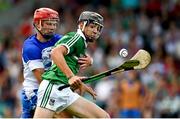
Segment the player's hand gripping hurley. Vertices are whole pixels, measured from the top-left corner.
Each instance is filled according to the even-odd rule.
[[[97,80],[101,79],[110,75],[121,72],[131,70],[142,69],[146,67],[147,67],[151,60],[151,56],[150,55],[147,51],[140,49],[131,59],[126,61],[121,65],[117,67],[110,70],[108,70],[104,72],[94,75],[90,77],[88,77],[82,80],[82,82],[87,83]],[[61,86],[57,89],[60,90],[61,90],[65,88],[70,86],[71,85],[67,84],[63,86]]]

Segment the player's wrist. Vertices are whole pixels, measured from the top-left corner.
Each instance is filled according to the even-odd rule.
[[[67,77],[68,80],[75,76],[76,75],[71,75]]]

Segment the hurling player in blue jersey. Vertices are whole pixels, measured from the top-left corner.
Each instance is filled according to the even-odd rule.
[[[59,21],[59,15],[56,11],[49,8],[40,8],[35,10],[34,14],[33,23],[35,29],[36,29],[37,33],[27,38],[24,42],[22,51],[23,71],[24,79],[22,93],[21,97],[22,105],[22,111],[21,118],[31,118],[33,117],[37,101],[37,92],[39,85],[41,81],[41,76],[44,71],[48,70],[48,69],[51,65],[50,53],[52,48],[57,41],[62,37],[62,35],[56,34],[55,31],[57,30]],[[84,58],[81,58],[79,62],[82,63],[82,67],[84,68],[90,65],[91,63],[91,58],[88,56]],[[84,86],[84,91],[90,92],[89,93],[93,96],[95,95],[93,91],[93,90],[86,86]]]

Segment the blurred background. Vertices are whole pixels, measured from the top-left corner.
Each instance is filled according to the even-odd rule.
[[[85,10],[89,10],[97,12],[104,16],[105,22],[103,32],[98,42],[89,46],[88,51],[95,61],[92,67],[87,70],[80,72],[81,75],[89,76],[117,66],[137,52],[141,48],[149,51],[152,57],[151,64],[146,69],[137,71],[131,71],[111,76],[89,84],[94,88],[98,95],[97,100],[93,100],[90,95],[86,94],[85,97],[93,101],[104,109],[110,114],[112,118],[119,118],[127,115],[130,117],[144,117],[148,118],[155,117],[170,117],[180,117],[180,0],[90,0],[9,0],[0,0],[0,117],[12,118],[14,117],[18,118],[21,112],[20,93],[23,79],[22,72],[21,50],[24,40],[30,35],[35,33],[32,25],[32,21],[34,10],[40,7],[49,7],[59,12],[60,16],[60,26],[57,33],[63,34],[77,29],[77,20],[81,12]],[[119,56],[119,49],[125,48],[128,50],[129,54],[127,58],[123,58]],[[127,112],[127,110],[133,110],[133,112]]]

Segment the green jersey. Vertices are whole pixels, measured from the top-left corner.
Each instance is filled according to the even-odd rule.
[[[87,47],[87,46],[84,35],[83,34],[81,31],[81,30],[78,29],[77,32],[72,32],[68,33],[61,38],[55,45],[55,47],[61,45],[65,46],[68,50],[67,56],[66,54],[64,57],[65,59],[67,64],[72,71],[75,75],[78,73],[79,69],[78,58],[83,56],[85,55],[85,51]],[[50,69],[43,74],[42,77],[43,80],[49,80],[54,83],[61,84],[68,84],[68,80],[64,73],[58,68],[56,64],[53,64]]]

